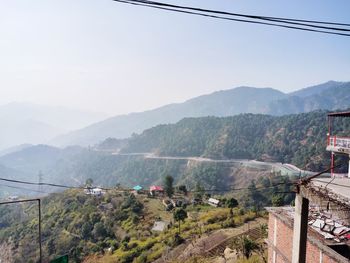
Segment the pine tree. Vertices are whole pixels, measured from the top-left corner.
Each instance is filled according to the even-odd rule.
[[[164,180],[164,190],[169,198],[171,198],[174,192],[173,183],[174,180],[172,176],[168,175],[167,175]]]

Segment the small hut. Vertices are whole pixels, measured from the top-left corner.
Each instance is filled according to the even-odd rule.
[[[216,207],[220,206],[220,200],[215,199],[213,198],[209,198],[207,202],[209,205]]]
[[[150,187],[150,194],[153,196],[160,195],[158,194],[162,195],[164,192],[164,191],[163,187],[159,186],[156,186],[154,185]]]
[[[105,193],[101,188],[95,187],[97,188],[87,188],[84,190],[87,195],[101,196]]]
[[[134,192],[139,193],[140,193],[140,192],[143,188],[139,185],[137,185],[133,187]]]

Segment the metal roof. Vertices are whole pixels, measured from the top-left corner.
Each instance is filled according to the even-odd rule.
[[[209,202],[216,204],[219,204],[220,202],[221,201],[213,198],[209,198],[208,201]]]
[[[139,185],[136,186],[135,187],[134,185],[133,190],[137,190],[136,191],[142,190],[142,187]]]
[[[164,191],[164,189],[160,186],[151,186],[150,189],[150,191]]]
[[[350,111],[346,111],[344,112],[334,112],[328,113],[328,116],[331,117],[350,117]]]

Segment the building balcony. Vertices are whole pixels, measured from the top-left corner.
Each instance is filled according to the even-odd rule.
[[[328,136],[327,145],[327,146],[326,150],[338,153],[350,154],[350,137],[329,136]]]

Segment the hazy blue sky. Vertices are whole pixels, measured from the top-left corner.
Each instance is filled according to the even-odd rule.
[[[276,88],[286,92],[330,80],[350,81],[350,37],[334,36],[216,20],[126,5],[107,0],[13,0],[0,2],[0,105],[12,101],[25,101],[99,111],[116,114],[140,111],[172,102],[179,102],[194,96],[243,85]],[[350,1],[315,1],[295,0],[291,1],[231,0],[198,0],[194,1],[171,1],[177,3],[229,11],[264,15],[349,22]]]

